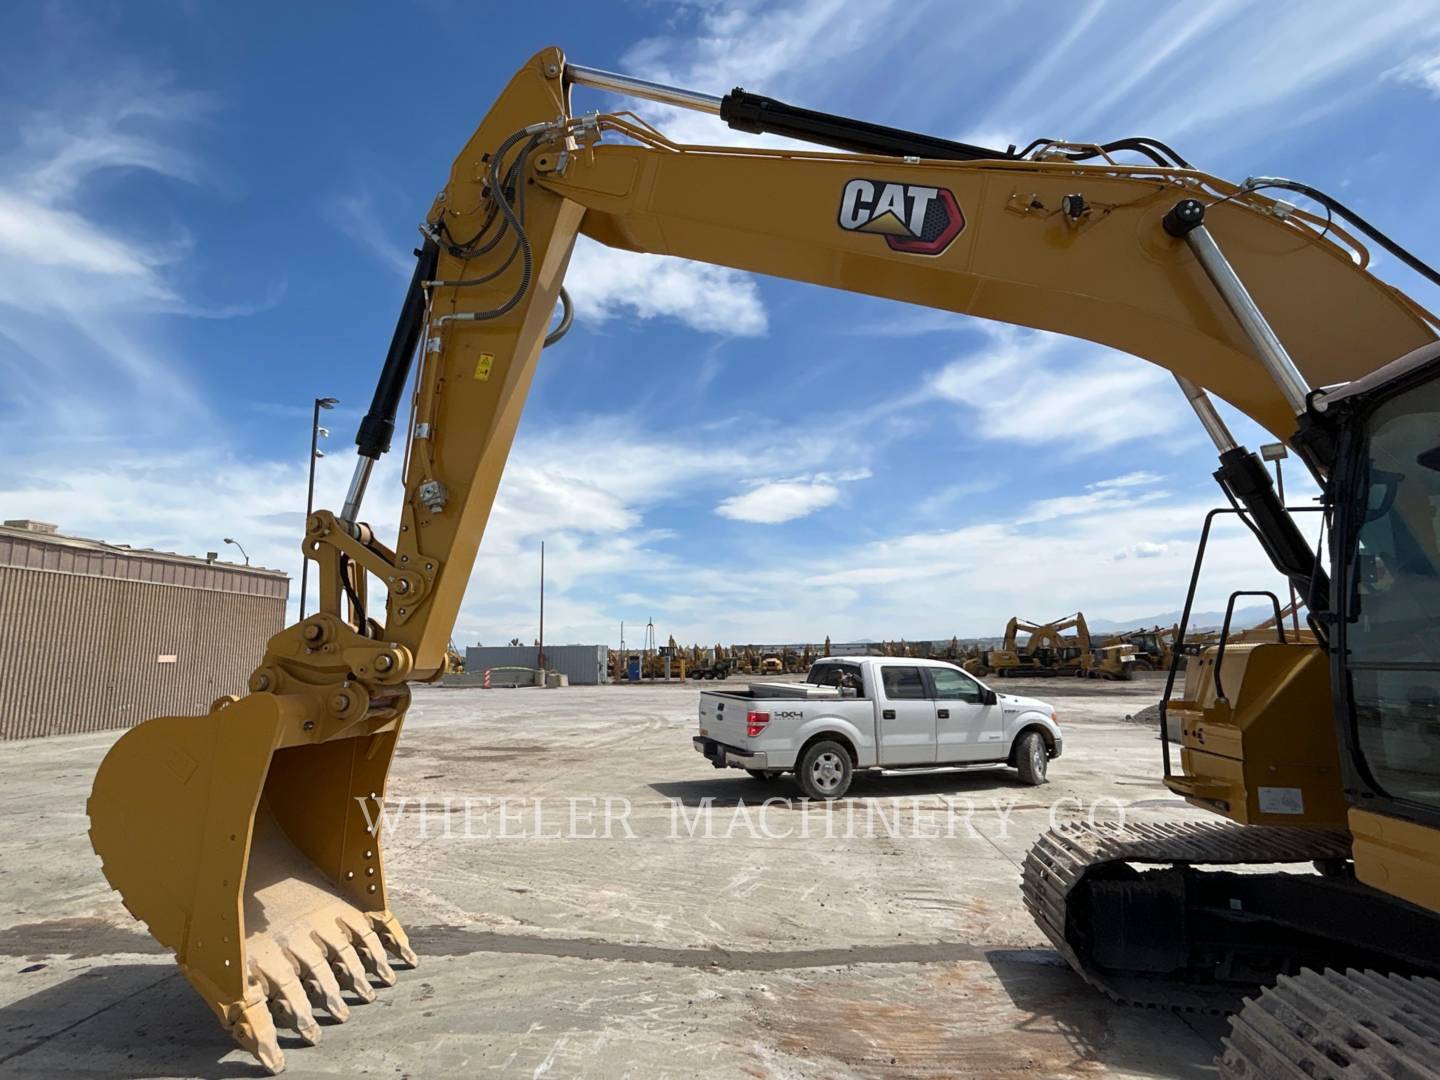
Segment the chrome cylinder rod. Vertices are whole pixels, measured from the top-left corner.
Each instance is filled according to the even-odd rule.
[[[1205,390],[1183,376],[1175,374],[1175,379],[1219,453],[1224,454],[1237,448],[1238,444]]]
[[[1196,200],[1188,199],[1179,203],[1165,216],[1164,227],[1171,235],[1184,238],[1254,348],[1258,357],[1296,415],[1304,414],[1310,387],[1204,223],[1205,207]]]
[[[361,454],[357,459],[356,465],[339,520],[352,525],[356,523],[360,507],[375,463],[375,459]]]
[[[566,64],[565,77],[569,83],[660,102],[666,104],[716,115],[720,114],[722,101],[720,97],[593,68]]]

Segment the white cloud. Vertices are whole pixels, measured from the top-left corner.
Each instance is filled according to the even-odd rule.
[[[1087,490],[1099,491],[1150,485],[1163,479],[1160,475],[1150,471],[1138,470],[1115,477],[1087,484]]]
[[[1119,551],[1113,557],[1116,561],[1131,558],[1140,559],[1161,557],[1169,551],[1168,544],[1142,541],[1131,545]]]
[[[732,269],[658,255],[609,249],[583,236],[579,238],[565,280],[575,305],[577,318],[593,325],[624,314],[643,319],[672,318],[700,331],[746,337],[764,335],[767,330],[767,316],[755,279]]]
[[[776,524],[804,517],[837,501],[841,494],[840,488],[833,484],[810,481],[778,481],[759,486],[741,495],[729,497],[716,506],[715,513],[734,520],[768,524]]]
[[[1440,98],[1440,51],[1413,57],[1389,72],[1390,76],[1427,90],[1433,97]]]
[[[764,524],[776,524],[798,519],[834,504],[843,496],[840,484],[868,478],[871,474],[867,468],[835,475],[819,474],[810,477],[792,478],[763,483],[744,493],[726,498],[715,507],[715,514],[734,520]]]
[[[1184,419],[1185,406],[1170,376],[1159,368],[1090,343],[1012,327],[990,326],[985,329],[987,345],[967,358],[950,363],[935,376],[930,386],[938,397],[970,407],[977,412],[979,434],[986,438],[1032,444],[1061,444],[1079,456],[1135,440],[1155,438],[1172,432]]]

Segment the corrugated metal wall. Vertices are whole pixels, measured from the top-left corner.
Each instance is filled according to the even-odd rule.
[[[168,563],[152,573],[194,580],[223,575],[248,589],[245,593],[116,577],[0,565],[0,740],[130,727],[152,716],[202,714],[219,695],[244,693],[247,678],[262,656],[266,640],[283,626],[287,585],[283,577],[266,579],[217,567]],[[122,557],[117,568],[123,575],[137,560]]]
[[[547,668],[566,675],[572,685],[592,685],[608,681],[608,647],[601,645],[546,646],[545,657]],[[482,673],[485,668],[507,666],[536,667],[537,649],[533,646],[473,646],[466,649],[466,675]]]
[[[288,594],[288,580],[283,573],[224,563],[214,563],[171,553],[129,548],[60,535],[34,534],[0,527],[0,566],[52,571],[111,579],[125,579],[236,593],[252,594],[285,599]]]

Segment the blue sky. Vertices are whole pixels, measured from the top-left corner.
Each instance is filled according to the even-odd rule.
[[[1096,3],[1086,4],[801,0],[791,3],[312,4],[40,3],[10,8],[0,20],[0,508],[110,541],[200,554],[238,536],[256,562],[297,572],[310,398],[340,397],[320,475],[320,505],[338,504],[352,463],[351,441],[394,324],[420,219],[458,150],[514,68],[542,45],[559,44],[573,60],[721,94],[736,84],[803,105],[986,144],[1153,135],[1218,176],[1291,175],[1336,194],[1432,262],[1439,261],[1440,3]],[[1078,609],[1117,620],[1179,607],[1201,513],[1216,502],[1212,455],[1167,374],[1092,345],[711,267],[608,251],[585,242],[570,272],[580,324],[542,363],[456,634],[463,643],[533,635],[535,552],[548,540],[547,639],[615,642],[621,619],[688,642],[994,634],[1011,614],[1042,620]],[[1268,580],[1246,536],[1217,545],[1204,600]],[[716,120],[644,104],[635,108],[681,142],[743,142]],[[397,517],[393,471],[381,471],[366,513],[383,532]],[[1383,258],[1375,266],[1433,309],[1440,300]],[[587,92],[578,109],[616,104]],[[1265,435],[1237,422],[1252,445]]]

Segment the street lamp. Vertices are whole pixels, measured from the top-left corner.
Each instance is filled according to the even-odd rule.
[[[243,547],[239,542],[232,538],[224,538],[224,543],[236,546],[240,551],[244,559],[245,564],[247,567],[251,564],[248,555]]]
[[[1285,506],[1285,494],[1281,462],[1288,457],[1288,449],[1284,443],[1261,444],[1260,450],[1263,460],[1274,462],[1278,496],[1281,506]],[[1289,589],[1292,612],[1292,624],[1297,635],[1299,631],[1298,608],[1296,591],[1292,582]]]
[[[314,401],[310,450],[306,512],[305,519],[307,523],[313,511],[315,476],[315,462],[324,455],[318,446],[318,438],[329,436],[329,429],[320,426],[319,419],[321,409],[330,410],[340,403],[337,398],[330,397],[317,397]],[[309,558],[305,555],[302,559],[302,580],[299,616],[302,620],[305,616],[307,595]]]

